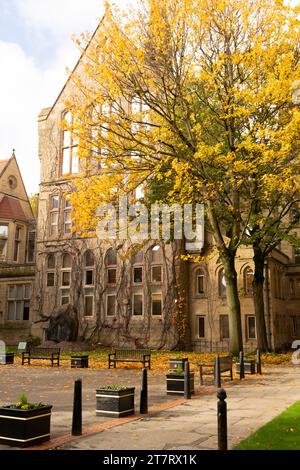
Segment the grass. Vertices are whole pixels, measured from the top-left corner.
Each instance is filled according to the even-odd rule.
[[[238,444],[233,450],[300,450],[300,401],[298,401],[260,429]]]

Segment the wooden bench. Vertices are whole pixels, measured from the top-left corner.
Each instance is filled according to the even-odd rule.
[[[220,373],[221,375],[226,372],[230,372],[230,379],[233,380],[233,368],[232,357],[231,355],[223,357],[219,357],[220,361]],[[215,361],[214,363],[210,363],[208,364],[202,363],[196,364],[199,366],[200,378],[200,385],[203,385],[203,375],[213,375],[215,380]],[[209,369],[206,372],[205,369]]]
[[[151,368],[151,350],[135,349],[115,349],[114,352],[108,355],[108,368],[111,368],[112,363],[116,369],[116,362],[138,362],[142,363],[146,367]]]
[[[52,367],[55,365],[59,367],[60,363],[60,348],[42,347],[33,347],[29,349],[29,350],[22,353],[22,365],[26,364],[30,365],[31,360],[34,359],[46,360],[50,360],[51,362]]]

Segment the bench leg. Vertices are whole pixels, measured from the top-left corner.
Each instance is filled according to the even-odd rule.
[[[231,367],[230,374],[231,382],[233,379],[233,370]]]

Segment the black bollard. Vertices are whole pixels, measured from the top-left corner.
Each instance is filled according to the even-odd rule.
[[[73,409],[72,430],[72,435],[74,436],[78,436],[82,435],[82,381],[83,380],[79,379],[75,381],[74,388],[74,396]]]
[[[261,354],[259,349],[257,349],[257,374],[262,374],[261,363]]]
[[[189,361],[185,361],[184,366],[184,398],[187,399],[191,399],[190,382],[190,372]]]
[[[244,362],[244,358],[243,351],[241,351],[239,355],[239,359],[240,375],[240,380],[244,379],[245,377]]]
[[[227,431],[227,404],[225,400],[227,397],[226,391],[223,389],[219,389],[217,392],[218,404],[217,402],[218,436],[218,450],[223,451],[228,450]]]
[[[147,414],[148,412],[148,385],[147,374],[147,370],[148,369],[144,368],[142,370],[142,381],[141,386],[140,405],[140,413],[143,414]]]
[[[221,386],[221,376],[220,363],[220,359],[219,355],[218,355],[215,360],[215,384],[216,388],[220,388]]]

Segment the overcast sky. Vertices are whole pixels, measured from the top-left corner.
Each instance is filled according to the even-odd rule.
[[[71,38],[73,34],[77,35],[83,31],[94,31],[103,13],[103,0],[0,0],[0,55],[1,59],[0,74],[0,160],[9,158],[14,147],[28,193],[38,192],[39,170],[37,128],[37,116],[41,108],[51,106],[67,79],[66,67],[74,67],[79,53]]]

